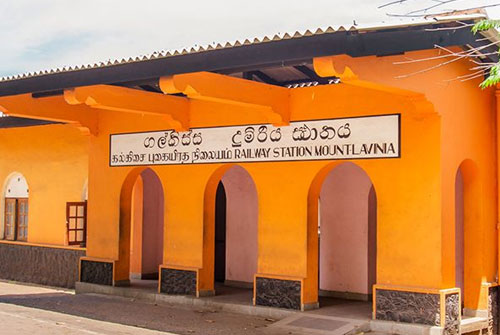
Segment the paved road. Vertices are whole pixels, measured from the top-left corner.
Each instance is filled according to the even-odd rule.
[[[253,335],[270,334],[268,326],[271,322],[262,318],[222,312],[193,310],[186,307],[159,305],[122,298],[93,295],[75,295],[70,291],[66,291],[0,282],[0,334],[37,334],[72,335],[76,334],[109,335],[114,334],[125,335],[132,334],[136,335],[169,334],[189,335],[193,334],[214,335],[223,335],[246,334]]]

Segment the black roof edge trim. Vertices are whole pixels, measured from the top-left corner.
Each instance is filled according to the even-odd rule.
[[[134,81],[153,81],[162,76],[201,71],[229,73],[233,70],[256,70],[263,67],[291,64],[306,63],[315,57],[344,54],[354,57],[394,54],[411,51],[433,49],[437,44],[444,47],[471,44],[476,43],[476,37],[467,29],[434,29],[440,26],[450,26],[435,24],[404,29],[388,29],[381,31],[370,31],[362,33],[338,32],[262,43],[149,60],[69,72],[64,72],[15,80],[0,82],[0,96],[61,90],[66,88],[102,84],[117,84]]]
[[[59,124],[63,124],[60,122],[58,122],[43,120],[26,118],[9,116],[0,117],[0,129],[11,128],[27,127],[36,126],[48,125]]]

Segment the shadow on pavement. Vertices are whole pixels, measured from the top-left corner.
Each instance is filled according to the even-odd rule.
[[[208,311],[196,310],[168,305],[159,305],[131,299],[82,294],[78,295],[66,293],[39,293],[41,294],[0,295],[0,303],[10,304],[66,314],[98,320],[161,331],[172,332],[180,334],[215,334],[219,335],[244,333],[249,334],[263,334],[263,329],[271,323],[262,318],[215,311]]]

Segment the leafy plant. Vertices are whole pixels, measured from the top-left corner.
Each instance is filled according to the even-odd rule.
[[[500,62],[495,63],[497,64],[492,65],[489,71],[488,77],[480,84],[480,88],[484,89],[495,85],[500,83]],[[500,28],[500,20],[485,19],[480,21],[473,26],[471,30],[474,34],[491,29],[495,29]],[[500,54],[500,49],[499,52]]]

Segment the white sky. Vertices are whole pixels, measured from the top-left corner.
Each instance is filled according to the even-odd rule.
[[[188,0],[182,1],[152,0],[0,0],[0,76],[72,65],[77,65],[165,50],[249,38],[321,27],[357,24],[367,24],[393,20],[387,13],[405,13],[412,8],[420,8],[434,0],[410,0],[410,5],[396,5],[382,9],[376,8],[390,0],[253,0],[249,1],[233,0]],[[452,8],[467,8],[499,3],[500,0],[457,0]],[[500,7],[487,9],[491,18],[500,18]],[[453,9],[449,6],[441,9]]]

